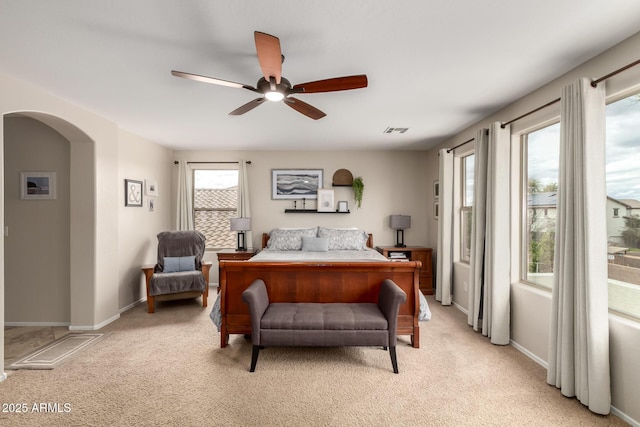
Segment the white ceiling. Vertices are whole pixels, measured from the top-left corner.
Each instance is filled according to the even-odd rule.
[[[555,78],[640,30],[640,1],[623,0],[412,0],[394,1],[342,0],[272,0],[268,1],[164,0],[0,0],[0,72],[20,78],[92,111],[149,140],[176,149],[271,150],[426,149]],[[230,117],[228,113],[257,96],[254,92],[172,77],[170,71],[174,69],[255,86],[261,74],[252,34],[256,30],[279,36],[284,56],[283,75],[294,84],[333,77],[366,73],[370,84],[367,89],[297,96],[328,114],[316,122],[279,103],[266,103],[240,117]],[[384,134],[386,127],[409,127],[407,133]]]

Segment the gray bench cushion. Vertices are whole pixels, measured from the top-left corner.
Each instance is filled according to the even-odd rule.
[[[329,303],[325,304],[311,303],[271,303],[262,317],[260,324],[261,329],[311,330],[388,330],[388,321],[375,303]]]

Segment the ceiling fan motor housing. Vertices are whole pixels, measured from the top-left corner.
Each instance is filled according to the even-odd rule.
[[[258,81],[256,86],[258,92],[265,94],[265,95],[272,92],[276,92],[280,94],[285,97],[290,93],[291,85],[289,81],[285,78],[281,77],[280,83],[275,83],[275,90],[272,90],[271,82],[262,77]]]

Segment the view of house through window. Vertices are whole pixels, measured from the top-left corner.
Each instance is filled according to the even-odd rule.
[[[472,216],[472,212],[474,188],[474,179],[475,155],[469,155],[461,159],[462,163],[462,177],[461,181],[463,187],[461,193],[462,197],[460,222],[461,238],[461,253],[460,255],[461,261],[470,262],[471,240]]]
[[[553,285],[553,263],[555,239],[556,212],[558,181],[560,124],[555,124],[527,134],[523,138],[524,152],[526,156],[525,169],[525,180],[527,193],[527,209],[523,240],[526,256],[526,260],[523,277],[527,281],[551,289]]]
[[[625,315],[640,319],[640,166],[640,95],[636,94],[608,105],[606,109],[606,189],[607,193],[606,204],[609,308]],[[526,258],[524,265],[523,280],[551,289],[553,285],[553,264],[557,203],[560,124],[554,124],[523,136],[523,145],[526,161],[524,175],[527,190],[526,221],[523,234],[523,254]]]
[[[234,248],[236,244],[236,233],[230,230],[230,218],[237,217],[238,170],[204,169],[195,169],[193,179],[193,204],[195,229],[201,232],[206,236],[206,248]]]
[[[640,95],[636,94],[607,105],[606,140],[607,210],[608,260],[609,294],[609,309],[640,319],[640,139]]]

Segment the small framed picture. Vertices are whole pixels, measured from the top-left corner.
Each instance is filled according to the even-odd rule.
[[[317,189],[317,212],[331,212],[335,211],[334,196],[334,189]]]
[[[438,199],[439,197],[439,180],[435,180],[433,185],[433,189],[434,199]]]
[[[144,184],[145,182],[145,195],[148,196],[154,197],[158,196],[158,185],[156,180],[149,180],[145,179]]]
[[[437,201],[435,202],[434,203],[434,209],[433,207],[434,217],[435,219],[439,219],[439,202]]]
[[[348,202],[346,201],[338,201],[337,213],[338,212],[349,212],[348,206]]]
[[[20,189],[21,199],[26,200],[52,200],[56,199],[56,172],[21,172]]]
[[[143,182],[138,180],[125,179],[125,207],[143,207]]]

